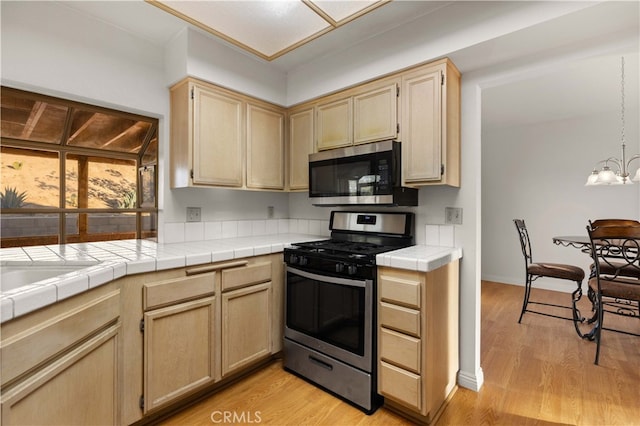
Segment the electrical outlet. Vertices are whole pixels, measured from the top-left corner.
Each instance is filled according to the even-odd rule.
[[[446,207],[445,210],[445,224],[454,224],[461,225],[462,223],[462,208]]]
[[[201,208],[199,207],[187,207],[187,222],[200,222],[201,220]]]

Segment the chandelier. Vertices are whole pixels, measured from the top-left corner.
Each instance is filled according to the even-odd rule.
[[[639,153],[627,160],[626,155],[624,105],[625,98],[624,91],[624,57],[622,57],[621,66],[621,158],[610,157],[605,160],[599,161],[594,169],[587,179],[586,186],[605,185],[629,185],[633,183],[632,181],[640,181],[640,167],[636,172],[632,180],[630,177],[630,164],[632,161],[640,158]],[[603,163],[602,169],[599,172],[596,167]],[[615,167],[615,171],[611,169],[610,165]]]

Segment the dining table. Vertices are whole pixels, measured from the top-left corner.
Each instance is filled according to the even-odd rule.
[[[575,329],[579,337],[589,340],[594,340],[597,326],[597,301],[595,292],[587,284],[587,296],[592,305],[591,308],[594,314],[588,319],[582,316],[577,306],[578,301],[582,298],[582,291],[579,292],[572,302],[573,318]],[[587,255],[591,256],[591,241],[588,235],[569,235],[565,236],[556,236],[552,237],[553,243],[560,246],[576,248]],[[578,325],[581,323],[595,324],[588,332],[583,333]],[[594,269],[590,268],[591,270],[588,279],[591,279],[595,273]]]

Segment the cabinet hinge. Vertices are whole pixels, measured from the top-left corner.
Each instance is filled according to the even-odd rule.
[[[396,134],[399,134],[400,132],[400,125],[398,122],[397,125]]]
[[[139,327],[140,332],[144,333],[145,323],[144,318],[140,320]]]
[[[190,95],[191,99],[194,99],[194,88],[191,88]]]
[[[396,96],[399,97],[400,91],[399,85],[397,83],[396,85]]]
[[[443,87],[445,82],[445,78],[444,74],[441,74],[441,84]]]
[[[142,394],[139,398],[139,408],[142,410],[144,410],[144,397]]]
[[[194,173],[192,168],[190,171],[190,176],[192,180],[194,177]]]
[[[443,164],[441,164],[441,176],[443,176],[445,172],[445,165]]]

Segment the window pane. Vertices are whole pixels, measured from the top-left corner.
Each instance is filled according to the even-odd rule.
[[[136,174],[137,170],[135,160],[114,159],[98,157],[91,157],[74,154],[68,154],[66,160],[66,190],[65,199],[67,208],[136,208]]]
[[[148,239],[157,239],[157,222],[158,218],[156,212],[145,212],[141,214],[141,238]]]
[[[108,233],[118,239],[135,238],[136,228],[136,213],[97,213],[88,215],[88,234],[99,234],[103,236]]]
[[[147,147],[142,157],[141,161],[143,166],[153,165],[157,165],[158,151],[158,144],[157,131]]]
[[[59,144],[62,137],[68,111],[67,106],[55,105],[42,100],[29,99],[3,87],[1,97],[1,133],[2,137]]]
[[[59,222],[59,214],[3,214],[0,219],[0,234],[2,237],[2,247],[9,247],[52,244],[58,244]]]
[[[58,153],[17,148],[1,147],[1,176],[2,186],[0,190],[2,195],[2,208],[34,208],[59,207],[60,186]]]
[[[105,113],[77,110],[73,114],[70,134],[67,143],[68,145],[112,151],[135,153],[139,152],[151,127],[151,122],[125,118]]]

